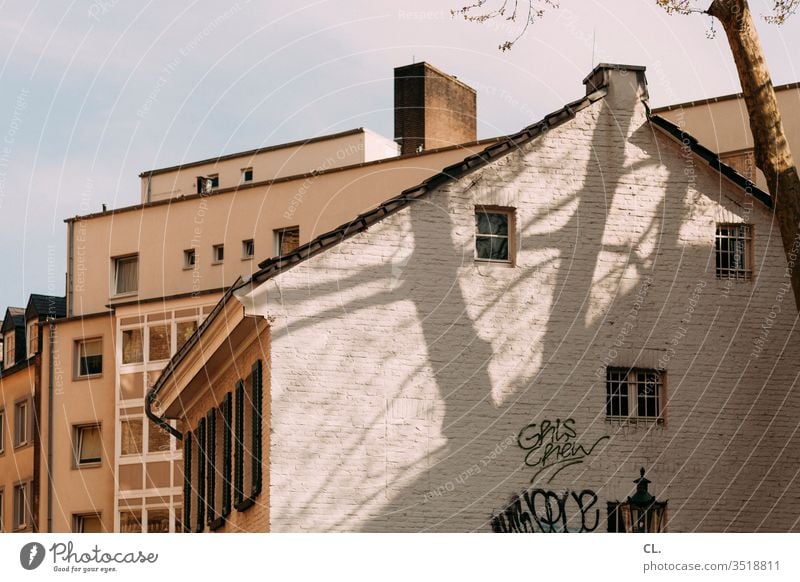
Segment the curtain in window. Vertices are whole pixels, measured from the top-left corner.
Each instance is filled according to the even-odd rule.
[[[80,429],[79,438],[79,460],[84,463],[99,462],[101,458],[101,448],[100,429],[96,426],[91,427],[84,427]]]
[[[116,293],[123,293],[136,291],[138,287],[138,258],[132,256],[131,258],[117,259],[116,266]]]
[[[102,344],[101,340],[88,341],[80,342],[79,347],[79,362],[80,366],[79,375],[84,376],[98,374],[102,373]]]

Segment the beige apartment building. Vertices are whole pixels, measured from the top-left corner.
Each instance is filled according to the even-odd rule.
[[[753,181],[763,190],[767,189],[766,181],[761,171],[756,168],[753,153],[753,140],[743,95],[738,93],[655,108],[653,112],[669,120],[688,132],[704,146],[719,155],[722,160],[744,176]],[[789,145],[796,158],[800,153],[800,82],[775,86],[778,105],[782,115],[782,121]]]
[[[779,237],[769,237],[773,204],[768,195],[667,119],[650,113],[644,67],[600,64],[585,80],[585,96],[407,190],[291,252],[262,262],[258,271],[225,294],[194,338],[175,355],[150,392],[147,404],[160,420],[181,425],[186,441],[185,501],[191,531],[563,532],[618,531],[726,532],[797,531],[800,515],[797,497],[800,395],[796,385],[800,346],[792,339],[797,313],[786,276],[787,262]],[[231,507],[231,497],[253,502]]]
[[[147,421],[143,398],[171,357],[181,349],[232,283],[251,275],[263,259],[283,255],[454,162],[494,141],[477,142],[475,138],[474,91],[423,62],[397,71],[399,84],[405,74],[425,78],[410,93],[415,99],[450,82],[457,87],[456,96],[466,98],[471,110],[454,97],[450,105],[438,95],[436,112],[400,97],[396,105],[425,139],[413,152],[401,155],[396,142],[361,128],[341,133],[143,172],[140,176],[141,201],[136,205],[67,219],[68,264],[65,312],[43,327],[44,356],[52,355],[37,383],[20,381],[20,387],[41,398],[41,455],[30,465],[51,478],[35,480],[33,469],[6,487],[27,479],[31,481],[31,504],[38,512],[38,531],[79,531],[170,532],[183,530],[183,456],[182,427],[175,422],[161,428]],[[91,457],[81,458],[82,443],[91,443]],[[471,121],[466,129],[453,126],[458,119]],[[8,378],[8,399],[18,394]],[[401,131],[397,141],[418,137]],[[29,368],[20,365],[19,378]],[[26,342],[23,329],[18,341]]]

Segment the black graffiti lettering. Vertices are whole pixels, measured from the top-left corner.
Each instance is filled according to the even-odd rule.
[[[540,473],[555,466],[559,468],[549,476],[548,483],[561,471],[569,466],[582,463],[593,451],[599,443],[609,438],[609,436],[603,436],[599,438],[588,448],[575,441],[577,434],[574,428],[575,422],[572,418],[562,421],[558,418],[554,421],[544,420],[540,424],[530,423],[521,430],[517,439],[519,447],[528,452],[525,457],[525,464],[538,469],[531,479],[533,483]]]
[[[520,496],[515,495],[504,510],[491,518],[492,531],[498,533],[526,533],[591,532],[597,529],[600,520],[599,509],[592,510],[597,503],[598,498],[595,492],[587,489],[580,492],[566,491],[561,494],[537,488],[527,490]]]

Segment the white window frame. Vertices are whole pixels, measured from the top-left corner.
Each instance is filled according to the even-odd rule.
[[[82,431],[88,429],[97,429],[100,440],[101,452],[102,450],[102,428],[101,423],[85,423],[73,426],[73,463],[76,468],[96,467],[102,465],[102,451],[98,460],[81,461],[81,455]]]
[[[254,243],[254,239],[246,239],[242,241],[242,260],[248,260],[254,258],[254,251],[255,247]],[[248,249],[251,252],[248,255]]]
[[[665,420],[666,394],[666,371],[642,367],[609,366],[606,373],[605,396],[605,418],[609,421],[664,424]],[[640,383],[636,377],[637,373],[654,374],[658,376],[657,385],[657,394],[655,398],[657,402],[658,415],[639,415],[638,388]],[[620,373],[627,372],[627,398],[628,408],[627,415],[620,414],[616,415],[609,414],[609,377],[612,372]]]
[[[253,167],[249,167],[245,168],[241,168],[241,182],[239,183],[245,184],[250,183],[254,181],[254,176]],[[251,175],[250,179],[246,179],[246,173],[249,171]]]
[[[74,343],[74,359],[73,363],[74,369],[73,377],[75,380],[79,380],[102,377],[104,368],[103,347],[103,339],[101,335],[97,337],[91,337],[76,339]],[[97,373],[81,374],[81,368],[80,364],[81,354],[81,345],[92,342],[100,342],[100,361],[101,371]]]
[[[474,259],[476,263],[482,263],[513,266],[515,264],[516,254],[516,209],[512,207],[506,207],[486,205],[476,205],[474,213],[476,217],[480,214],[494,214],[505,215],[507,218],[507,236],[478,233],[477,224],[475,224],[473,237]],[[478,238],[491,238],[506,239],[508,255],[507,259],[492,259],[479,257],[478,252]]]
[[[224,244],[217,244],[212,246],[212,264],[220,264],[224,262]]]
[[[135,295],[138,293],[139,274],[139,254],[137,253],[114,257],[112,257],[112,263],[113,267],[112,276],[112,289],[111,295],[114,297],[121,297]],[[136,264],[136,284],[134,289],[121,291],[119,289],[119,269],[121,264],[127,262],[135,262]]]
[[[13,490],[13,517],[12,530],[22,530],[27,528],[30,524],[30,481],[24,481],[15,484]],[[20,516],[18,492],[22,493],[22,514]]]
[[[15,336],[16,332],[13,330],[5,334],[3,345],[4,353],[4,368],[9,368],[15,364],[15,343],[16,338]]]
[[[32,357],[38,352],[39,329],[38,320],[34,320],[27,324],[26,334],[27,352],[28,358]],[[34,339],[36,343],[32,343]],[[34,332],[35,329],[35,336]]]
[[[13,441],[15,449],[26,446],[30,444],[31,436],[31,426],[32,422],[31,411],[31,407],[32,401],[30,397],[25,398],[17,401],[14,405],[14,420]],[[19,426],[19,414],[18,410],[24,409],[24,420],[21,430]],[[23,431],[21,435],[20,430]]]

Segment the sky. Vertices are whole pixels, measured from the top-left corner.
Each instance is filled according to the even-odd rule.
[[[711,21],[705,15],[667,16],[654,0],[561,0],[561,9],[546,14],[506,53],[497,47],[520,32],[517,24],[499,20],[478,24],[450,16],[465,0],[386,0],[209,1],[57,0],[0,2],[0,306],[24,305],[30,292],[63,295],[66,258],[66,217],[135,204],[139,201],[138,174],[146,170],[362,126],[393,137],[393,67],[424,60],[470,84],[478,91],[479,138],[514,132],[585,93],[581,81],[598,61],[646,65],[652,106],[739,92],[738,80],[723,32],[707,39]],[[759,20],[759,31],[775,85],[800,80],[800,19],[798,15],[779,28]],[[755,16],[768,11],[768,0],[750,0]]]

